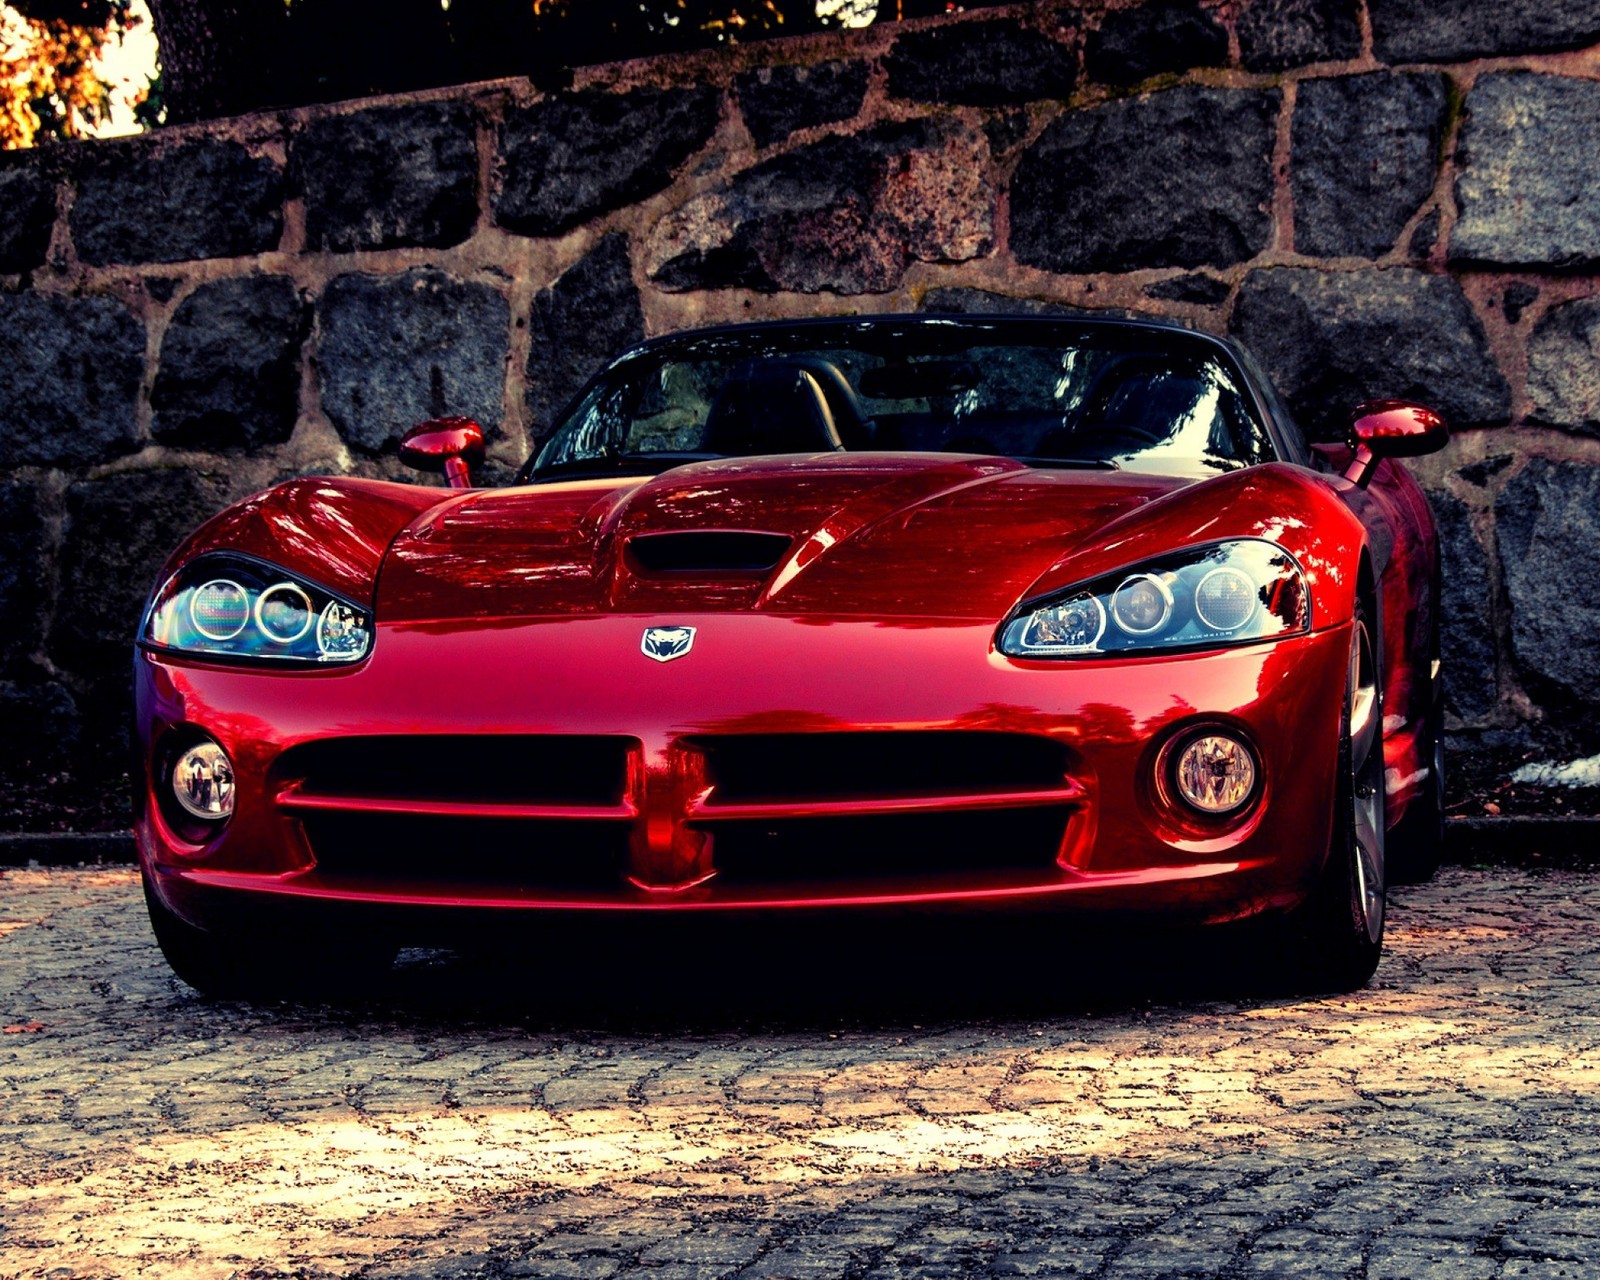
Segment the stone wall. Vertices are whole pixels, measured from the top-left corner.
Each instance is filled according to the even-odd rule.
[[[1437,403],[1459,430],[1448,452],[1418,465],[1445,531],[1452,727],[1469,763],[1501,768],[1525,751],[1596,750],[1600,471],[1600,3],[1400,0],[1030,4],[913,24],[585,70],[570,93],[546,98],[516,80],[244,119],[6,157],[0,172],[0,737],[0,768],[23,778],[120,768],[130,636],[156,566],[183,531],[221,504],[294,473],[397,475],[396,437],[419,417],[470,413],[491,431],[491,479],[507,476],[591,368],[635,338],[711,321],[877,310],[1085,308],[1158,314],[1240,337],[1257,351],[1313,434],[1337,435],[1361,395],[1402,395]]]

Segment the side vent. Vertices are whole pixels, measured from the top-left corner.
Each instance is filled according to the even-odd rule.
[[[766,573],[773,569],[790,548],[793,539],[788,535],[745,531],[707,531],[635,535],[628,541],[627,549],[638,568],[647,573]]]

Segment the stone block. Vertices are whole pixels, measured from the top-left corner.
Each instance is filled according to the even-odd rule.
[[[1460,213],[1448,250],[1452,261],[1568,268],[1600,262],[1600,155],[1593,143],[1600,130],[1600,82],[1520,71],[1482,75],[1466,98],[1466,115],[1457,144],[1456,202]]]
[[[509,334],[509,305],[503,293],[488,285],[468,282],[432,268],[417,268],[389,277],[355,273],[337,277],[327,287],[318,306],[320,339],[317,362],[323,409],[347,443],[375,453],[392,447],[411,425],[444,414],[470,416],[492,433],[502,417]]]
[[[1012,252],[1021,263],[1057,272],[1123,271],[1149,267],[1223,265],[1248,259],[1266,247],[1271,235],[1272,156],[1280,101],[1278,92],[1186,86],[1067,113],[1055,120],[1021,156],[1011,183]]]
[[[169,468],[149,471],[132,471],[75,483],[66,492],[66,512],[59,563],[59,588],[49,638],[50,657],[63,669],[95,675],[128,667],[142,609],[165,559],[184,537],[224,504],[220,485],[191,470]]]
[[[1307,255],[1376,257],[1391,249],[1411,218],[1433,190],[1448,107],[1448,84],[1443,74],[1377,74],[1306,80],[1300,85],[1293,115],[1290,174],[1294,200],[1295,248]]]
[[[1488,484],[1491,479],[1505,470],[1515,461],[1515,455],[1507,453],[1491,455],[1477,462],[1465,465],[1457,469],[1456,474],[1475,486],[1482,487]]]
[[[1120,315],[1125,313],[1106,310],[1102,311],[1090,310],[1039,299],[1016,297],[970,287],[941,287],[929,290],[921,299],[918,310],[925,313],[968,315],[1009,315],[1094,316]]]
[[[0,274],[31,271],[44,263],[56,214],[56,186],[34,164],[13,162],[0,169],[0,209],[6,212],[0,220]]]
[[[1592,566],[1600,555],[1600,468],[1575,462],[1559,463],[1536,457],[1504,486],[1496,505],[1496,532],[1503,582],[1511,607],[1511,639],[1524,686],[1535,698],[1554,706],[1573,698],[1592,708],[1600,704],[1600,665],[1594,661],[1594,638],[1600,631],[1600,600],[1590,591],[1574,590],[1574,575],[1559,570],[1559,565]],[[1586,570],[1578,570],[1580,580],[1588,576]]]
[[[1590,0],[1539,0],[1535,3],[1508,4],[1500,0],[1454,0],[1446,5],[1435,0],[1369,0],[1375,54],[1385,62],[1440,62],[1588,46],[1600,38],[1600,9]]]
[[[1025,140],[1032,130],[1033,124],[1029,111],[1024,107],[994,114],[983,122],[983,130],[989,142],[991,151],[997,158],[1011,151]]]
[[[1348,431],[1350,409],[1365,398],[1398,397],[1422,401],[1439,409],[1454,428],[1499,424],[1510,416],[1510,389],[1489,351],[1482,326],[1454,278],[1405,269],[1329,273],[1307,268],[1273,268],[1251,272],[1241,284],[1232,319],[1231,331],[1259,357],[1302,426],[1313,439],[1342,439]]]
[[[1436,207],[1428,212],[1418,223],[1412,235],[1408,248],[1410,256],[1415,259],[1424,260],[1430,258],[1438,241],[1442,222],[1440,210]]]
[[[603,364],[644,337],[644,323],[639,293],[633,281],[626,236],[614,233],[603,238],[592,251],[534,299],[531,344],[526,371],[529,413],[536,433],[554,426],[555,416]]]
[[[1156,75],[1179,73],[1195,67],[1224,65],[1228,55],[1228,35],[1211,11],[1201,7],[1197,0],[1180,0],[1176,3],[1159,2],[1132,9],[1106,12],[1098,29],[1088,33],[1085,46],[1085,74],[1094,81],[1117,86],[1133,85]]]
[[[856,135],[826,137],[760,164],[666,216],[651,231],[645,251],[646,274],[661,286],[676,290],[735,287],[849,294],[883,292],[898,285],[910,261],[966,261],[991,251],[993,240],[993,194],[985,176],[989,153],[985,136],[955,120],[923,119],[887,125]]]
[[[275,276],[248,276],[218,280],[201,286],[181,302],[162,340],[159,368],[151,394],[153,438],[164,443],[203,448],[256,448],[290,439],[298,413],[299,354],[310,314],[291,278]]]
[[[0,724],[17,727],[16,731],[0,734],[0,777],[31,780],[30,775],[67,768],[78,763],[74,756],[81,740],[78,708],[72,694],[61,682],[33,679],[0,681]]]
[[[135,446],[137,401],[145,366],[145,326],[113,298],[31,293],[0,294],[0,466],[36,465],[67,466],[95,463],[131,450]]]
[[[798,130],[851,119],[860,112],[867,88],[868,66],[863,61],[831,61],[809,66],[760,67],[740,74],[735,80],[741,113],[758,148],[771,146]]]
[[[1441,644],[1447,708],[1465,720],[1485,717],[1494,707],[1497,699],[1495,638],[1492,630],[1493,604],[1487,557],[1471,525],[1467,506],[1447,491],[1440,489],[1429,494],[1439,536],[1442,570],[1441,597]]]
[[[42,639],[44,613],[48,603],[46,552],[48,538],[38,488],[26,482],[0,482],[0,620],[0,671],[12,671],[24,665]]]
[[[1204,305],[1217,305],[1225,301],[1231,290],[1231,285],[1226,281],[1204,273],[1193,273],[1159,281],[1145,287],[1144,293],[1154,299]]]
[[[172,262],[254,254],[276,249],[282,229],[283,175],[278,165],[267,157],[252,156],[241,143],[219,139],[202,139],[168,146],[146,141],[92,145],[77,181],[77,193],[69,219],[78,258],[89,265]]]
[[[1249,0],[1236,20],[1243,66],[1252,71],[1270,72],[1318,62],[1350,60],[1361,56],[1361,36],[1357,0]]]
[[[466,102],[432,102],[374,108],[313,120],[293,139],[290,152],[291,182],[304,195],[307,247],[342,252],[406,246],[449,247],[470,237],[478,216],[476,189],[478,169],[475,113]]]
[[[510,111],[498,134],[499,176],[493,199],[494,220],[501,226],[522,234],[545,236],[560,234],[605,211],[632,203],[667,186],[678,166],[706,144],[717,124],[720,95],[711,88],[673,89],[642,88],[625,93],[589,91],[548,98],[529,107]]]
[[[1538,321],[1529,344],[1528,392],[1532,403],[1531,420],[1591,435],[1600,435],[1600,298],[1583,298],[1555,306]],[[1511,294],[1515,285],[1507,288],[1505,306],[1509,318],[1512,308],[1521,309]]]
[[[900,35],[885,59],[889,96],[924,101],[991,107],[1047,99],[1065,99],[1071,95],[1076,80],[1076,59],[1071,49],[1043,33],[1004,19],[942,25]]]

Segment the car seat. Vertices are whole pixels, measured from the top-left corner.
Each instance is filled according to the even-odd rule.
[[[751,361],[737,367],[722,383],[708,411],[704,431],[705,450],[731,456],[779,453],[812,453],[844,450],[849,443],[860,447],[869,433],[857,401],[844,376],[829,362],[816,357]]]

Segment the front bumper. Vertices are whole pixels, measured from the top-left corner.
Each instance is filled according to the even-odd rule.
[[[1311,886],[1328,849],[1348,628],[1214,653],[1089,661],[1019,662],[994,653],[987,624],[719,615],[422,623],[381,628],[371,657],[355,670],[273,673],[139,655],[135,690],[147,794],[136,826],[142,861],[162,902],[192,923],[213,929],[252,909],[419,913],[772,911],[777,909],[1058,907],[1225,921],[1294,905]],[[1234,823],[1209,826],[1175,812],[1154,787],[1156,760],[1167,741],[1201,723],[1226,726],[1251,742],[1262,768],[1259,796]],[[578,796],[546,794],[532,775],[525,795],[501,781],[476,794],[460,757],[481,750],[487,777],[498,746],[614,743],[617,779]],[[170,748],[198,730],[220,742],[237,768],[236,814],[215,836],[184,829],[161,803]],[[350,785],[304,773],[309,747],[383,745],[406,776],[401,786],[357,767]],[[697,628],[691,652],[664,664],[641,654],[643,628],[664,623]],[[786,754],[767,776],[745,766],[780,743]],[[888,767],[914,741],[928,768]],[[945,766],[969,752],[976,782]],[[849,769],[819,768],[849,745]],[[1014,749],[1026,776],[1005,776]]]

